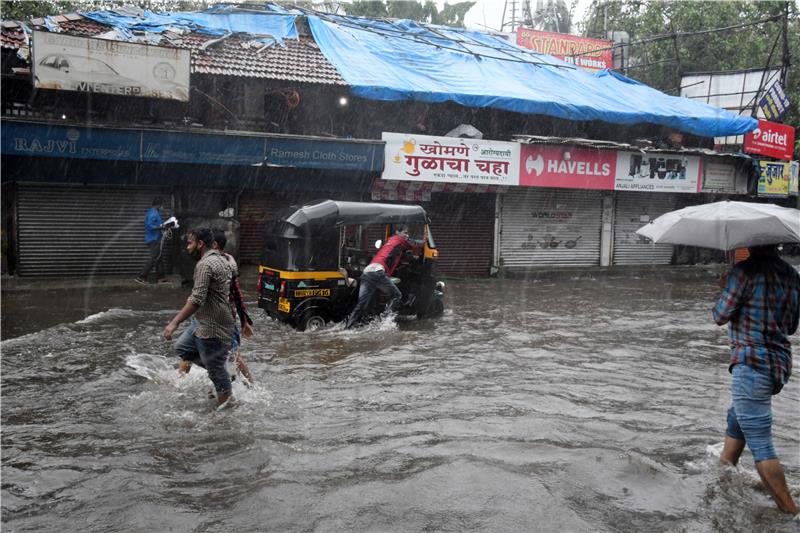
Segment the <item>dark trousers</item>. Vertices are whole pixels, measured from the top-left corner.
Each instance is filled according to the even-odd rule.
[[[364,311],[369,305],[375,293],[378,291],[391,298],[386,307],[393,311],[402,298],[402,293],[392,281],[385,271],[379,270],[380,271],[362,273],[360,280],[360,285],[358,299],[356,306],[347,319],[346,328],[350,328],[361,319]]]
[[[147,243],[146,244],[149,249],[149,258],[143,267],[139,277],[142,279],[146,280],[149,275],[151,270],[155,267],[156,273],[156,278],[159,279],[163,277],[163,270],[161,262],[161,239]]]

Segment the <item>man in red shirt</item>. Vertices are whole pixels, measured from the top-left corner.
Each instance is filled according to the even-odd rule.
[[[387,307],[393,310],[402,297],[401,292],[392,281],[391,277],[400,262],[405,251],[411,250],[419,254],[422,248],[420,243],[412,242],[409,238],[408,227],[400,224],[395,233],[380,249],[369,264],[363,271],[360,278],[360,288],[356,306],[348,317],[345,328],[350,328],[360,320],[364,310],[368,305],[377,290],[390,297]]]

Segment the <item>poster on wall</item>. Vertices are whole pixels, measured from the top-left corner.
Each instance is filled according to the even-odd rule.
[[[729,164],[705,160],[702,165],[703,175],[701,190],[704,192],[717,192],[736,193],[736,188],[735,180],[736,176],[736,166]]]
[[[686,193],[696,193],[699,189],[701,164],[700,157],[677,154],[628,152],[619,151],[617,155],[615,182],[614,190]]]
[[[794,127],[765,120],[758,120],[758,128],[744,135],[744,141],[743,150],[747,153],[762,155],[778,159],[791,160],[793,156],[795,133]]]
[[[759,161],[759,167],[760,173],[758,185],[758,195],[770,197],[786,197],[789,193],[789,186],[791,170],[791,162]]]
[[[383,132],[382,138],[385,142],[385,162],[382,179],[453,183],[496,185],[519,185],[519,143],[480,140],[452,137],[441,137]]]
[[[790,164],[789,191],[790,195],[796,196],[800,195],[799,189],[800,185],[799,181],[800,179],[799,175],[800,173],[800,162],[796,161],[792,161]]]
[[[614,190],[617,156],[615,151],[557,145],[522,144],[521,148],[520,173],[520,185],[525,186],[566,188],[600,190]]]
[[[189,101],[190,50],[67,35],[60,33],[33,31],[33,57],[32,64],[35,88],[40,88],[115,95],[145,97]]]

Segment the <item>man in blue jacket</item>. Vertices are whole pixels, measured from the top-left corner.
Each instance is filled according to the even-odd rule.
[[[139,284],[147,284],[147,279],[152,269],[155,268],[157,281],[164,279],[161,262],[162,242],[162,233],[161,231],[163,223],[160,212],[163,206],[163,201],[159,198],[155,198],[152,203],[152,207],[147,211],[144,221],[144,242],[149,250],[149,256],[147,261],[144,265],[140,274],[135,280]]]

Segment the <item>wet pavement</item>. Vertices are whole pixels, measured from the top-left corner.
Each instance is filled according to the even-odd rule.
[[[236,406],[217,412],[208,398],[209,380],[199,368],[180,378],[161,332],[188,294],[176,283],[149,288],[123,284],[41,288],[4,285],[2,360],[2,522],[5,531],[77,530],[84,531],[601,531],[791,531],[798,524],[777,511],[760,484],[748,451],[737,470],[717,467],[729,397],[725,329],[712,324],[709,313],[717,292],[714,267],[606,274],[587,272],[526,280],[453,280],[447,283],[446,315],[434,321],[396,323],[387,319],[350,332],[337,325],[301,334],[255,313],[257,335],[242,350],[258,381],[252,389],[235,383]],[[800,394],[796,375],[774,400],[775,442],[795,498],[800,497]]]

